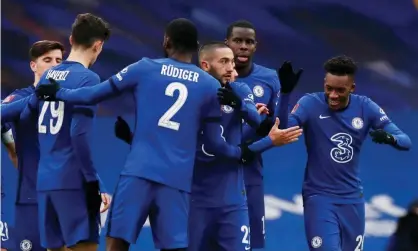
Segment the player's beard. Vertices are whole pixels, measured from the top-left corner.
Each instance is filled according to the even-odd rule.
[[[212,66],[208,71],[209,74],[219,81],[222,86],[224,85],[223,83],[222,76],[219,74],[217,72]]]

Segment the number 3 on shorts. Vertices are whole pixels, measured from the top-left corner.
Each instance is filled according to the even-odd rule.
[[[245,250],[249,250],[251,249],[250,242],[250,228],[248,226],[244,225],[241,226],[241,231],[243,234],[242,242],[245,246]]]

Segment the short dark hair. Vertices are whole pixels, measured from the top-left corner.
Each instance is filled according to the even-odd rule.
[[[324,68],[326,72],[331,74],[333,75],[342,76],[351,75],[349,76],[354,76],[357,70],[357,66],[354,60],[351,58],[347,56],[343,55],[335,57],[334,57],[328,60],[324,63]]]
[[[227,29],[226,38],[230,38],[230,37],[232,34],[233,30],[235,27],[242,28],[246,28],[253,29],[255,32],[255,26],[250,22],[246,20],[239,20],[230,24]]]
[[[89,49],[96,41],[105,41],[109,39],[110,35],[110,28],[108,23],[101,18],[92,14],[88,13],[78,14],[72,26],[72,30],[71,34],[73,41],[75,45],[79,45]]]
[[[215,49],[224,48],[229,48],[224,42],[218,41],[212,41],[207,43],[206,43],[201,46],[199,50],[199,56],[204,53]]]
[[[196,52],[198,48],[199,43],[198,42],[198,31],[195,25],[192,21],[184,18],[179,18],[171,21],[167,26],[165,30],[165,33],[174,49],[175,49],[181,52]]]
[[[34,61],[43,55],[53,50],[61,50],[62,53],[64,53],[65,49],[63,44],[57,41],[43,40],[41,41],[35,42],[31,47],[29,51],[29,57],[31,61]]]

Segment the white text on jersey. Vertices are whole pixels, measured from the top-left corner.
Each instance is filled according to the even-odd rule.
[[[68,76],[69,72],[70,71],[63,71],[53,70],[49,70],[45,78],[47,79],[51,78],[57,81],[65,81],[67,76]]]
[[[199,73],[192,71],[175,67],[172,65],[162,65],[161,72],[160,74],[166,76],[180,79],[194,82],[198,82],[199,74]]]

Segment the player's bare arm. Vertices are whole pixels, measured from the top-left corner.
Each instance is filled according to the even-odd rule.
[[[280,122],[279,118],[276,118],[275,123],[271,129],[268,135],[268,136],[272,141],[275,146],[280,146],[296,142],[302,134],[303,130],[298,127],[300,126],[295,126],[285,129],[279,129],[279,126]]]

